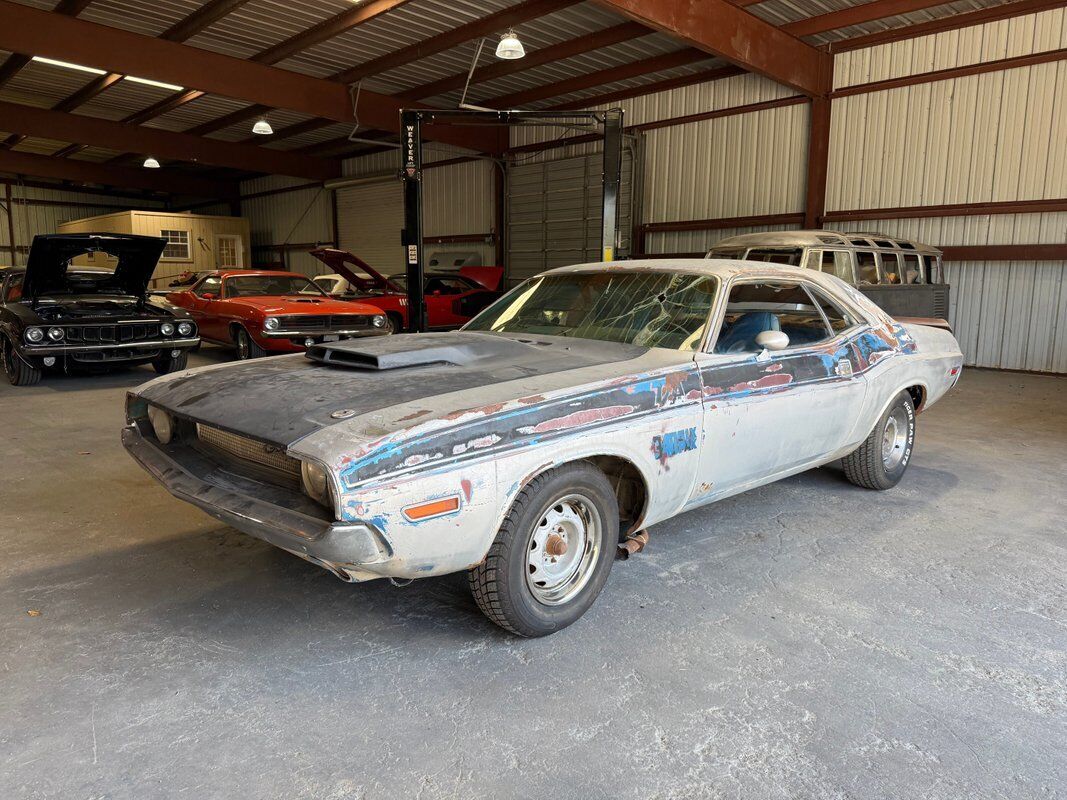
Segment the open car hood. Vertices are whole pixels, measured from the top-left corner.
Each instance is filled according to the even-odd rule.
[[[376,291],[404,294],[402,289],[372,268],[361,259],[350,252],[332,248],[321,247],[309,251],[311,255],[323,263],[336,273],[343,277],[360,292]],[[348,266],[349,264],[357,270],[370,276],[370,280],[359,275]]]
[[[35,236],[29,253],[23,285],[23,296],[32,300],[49,291],[62,291],[65,287],[64,279],[71,259],[88,252],[101,251],[119,260],[114,270],[114,282],[125,294],[144,298],[148,283],[166,244],[166,240],[160,237],[119,234],[83,234],[52,234]]]

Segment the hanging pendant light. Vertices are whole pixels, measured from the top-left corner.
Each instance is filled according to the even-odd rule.
[[[144,160],[143,165],[144,168],[155,169],[159,169],[160,165],[159,161],[154,157],[150,155]]]
[[[252,131],[254,135],[272,135],[274,132],[272,127],[266,118],[262,118],[254,124]]]
[[[496,56],[502,59],[509,60],[522,59],[525,55],[525,50],[513,29],[502,35],[496,50]]]

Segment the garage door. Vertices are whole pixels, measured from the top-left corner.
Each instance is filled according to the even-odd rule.
[[[515,166],[508,170],[508,234],[509,276],[512,280],[526,277],[552,267],[600,260],[602,213],[602,155],[597,154]],[[626,257],[630,253],[632,156],[624,149],[620,187],[618,228],[622,238],[615,257]]]
[[[401,183],[393,177],[381,181],[354,186],[337,190],[337,218],[339,247],[354,253],[380,272],[389,275],[404,272],[404,252],[401,243],[401,231],[403,227],[403,199]]]

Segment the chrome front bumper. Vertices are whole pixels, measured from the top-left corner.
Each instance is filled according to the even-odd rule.
[[[298,330],[263,330],[262,335],[269,338],[292,338],[307,337],[340,336],[358,337],[384,335],[390,332],[389,327],[383,328],[365,328],[353,330],[325,330],[321,329],[304,331]]]
[[[381,565],[393,558],[393,549],[384,535],[371,526],[360,523],[339,523],[263,500],[270,494],[266,485],[228,475],[198,475],[174,458],[155,440],[145,436],[136,424],[128,424],[122,431],[122,443],[133,458],[174,496],[196,506],[227,525],[322,566],[347,581],[378,577],[372,574],[374,565]]]
[[[51,355],[61,355],[67,353],[122,349],[165,349],[184,348],[193,346],[200,341],[199,337],[182,339],[142,341],[119,343],[105,343],[84,345],[68,345],[60,343],[44,345],[35,345],[21,344],[18,352],[25,357],[31,357]]]

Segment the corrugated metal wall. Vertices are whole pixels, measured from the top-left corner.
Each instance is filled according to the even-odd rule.
[[[321,185],[310,188],[241,200],[242,215],[249,219],[253,254],[252,265],[278,264],[284,257],[280,251],[262,248],[288,244],[314,245],[333,241],[331,197]],[[241,186],[241,195],[246,195],[305,184],[307,180],[278,176],[268,176],[243,182]],[[326,269],[306,252],[312,247],[301,247],[285,251],[284,262],[288,268],[309,275],[319,274]]]
[[[114,212],[126,209],[163,209],[163,202],[151,202],[87,193],[54,190],[16,184],[12,185],[12,226],[14,233],[14,243],[19,249],[12,259],[7,211],[0,209],[0,263],[24,264],[26,256],[26,250],[35,235],[56,233],[59,225],[65,222]],[[0,185],[0,200],[6,204],[5,196],[6,186]],[[31,201],[45,201],[47,205],[36,204]]]

